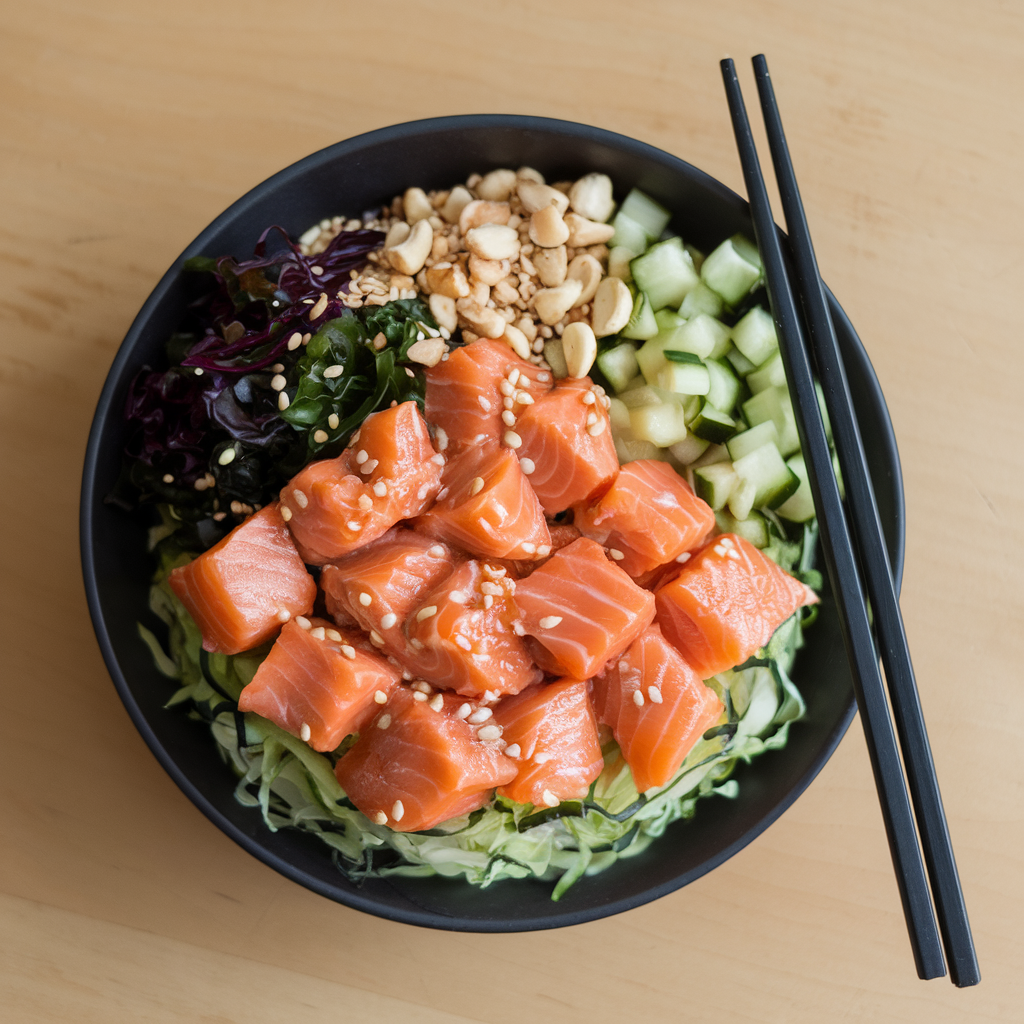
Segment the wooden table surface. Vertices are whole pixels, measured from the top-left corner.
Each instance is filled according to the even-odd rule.
[[[582,2],[235,3],[28,0],[5,4],[0,65],[2,332],[0,447],[4,479],[2,776],[0,780],[0,1016],[6,1021],[539,1021],[1024,1021],[1024,699],[1017,651],[1024,615],[1022,369],[1024,16],[1015,3],[718,0],[710,4]],[[93,637],[78,569],[77,500],[86,433],[109,364],[136,311],[172,259],[224,206],[273,172],[334,141],[398,121],[463,112],[518,112],[569,118],[626,133],[675,153],[743,192],[717,61],[730,53],[752,98],[749,55],[768,53],[825,276],[859,329],[887,395],[902,454],[908,513],[904,610],[985,980],[972,991],[916,980],[859,723],[807,792],[777,824],[717,871],[653,905],[571,930],[508,936],[443,934],[389,923],[342,908],[276,875],[223,836],[179,792],[143,744],[114,693]]]

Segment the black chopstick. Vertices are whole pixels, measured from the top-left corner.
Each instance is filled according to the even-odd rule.
[[[720,62],[750,205],[756,241],[764,266],[766,286],[779,337],[779,348],[793,400],[793,408],[819,521],[819,529],[825,561],[836,602],[893,862],[918,974],[923,979],[945,975],[942,949],[929,895],[925,872],[871,631],[858,568],[828,446],[802,330],[736,72],[731,58]]]
[[[759,54],[752,59],[796,272],[797,285],[809,329],[811,347],[829,411],[835,445],[847,491],[846,502],[871,605],[898,734],[951,978],[961,988],[979,983],[980,974],[908,646],[861,437],[804,210],[765,57]]]

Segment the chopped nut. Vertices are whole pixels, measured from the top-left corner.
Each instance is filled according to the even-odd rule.
[[[428,338],[412,344],[407,351],[407,358],[411,361],[430,367],[437,365],[447,349],[444,339],[440,338]]]
[[[614,226],[608,224],[600,223],[570,212],[566,214],[564,220],[568,230],[568,241],[571,246],[580,247],[609,242],[615,232]]]
[[[480,281],[470,281],[470,298],[478,305],[482,307],[489,305],[490,295],[490,287]]]
[[[513,350],[519,357],[525,360],[529,359],[530,353],[530,343],[524,333],[516,327],[511,324],[506,324],[502,338]]]
[[[567,254],[564,244],[548,249],[543,249],[535,253],[534,260],[537,275],[544,287],[556,287],[564,281],[567,273]]]
[[[435,233],[431,249],[430,259],[434,261],[440,260],[448,254],[449,248],[448,240],[443,234]]]
[[[484,259],[477,255],[471,254],[468,261],[468,268],[471,279],[481,282],[489,286],[494,286],[509,274],[509,264],[507,259],[495,260]]]
[[[488,173],[481,179],[476,187],[477,194],[484,200],[501,201],[507,200],[516,185],[516,172],[509,169],[497,169]]]
[[[401,273],[413,276],[421,270],[431,250],[433,239],[433,231],[428,221],[420,220],[411,230],[408,237],[398,245],[387,250],[391,265]]]
[[[519,297],[516,285],[512,283],[515,280],[506,277],[495,283],[492,292],[492,297],[499,306],[508,306],[514,303]]]
[[[478,337],[493,338],[500,338],[504,335],[507,325],[503,317],[495,309],[478,305],[470,296],[457,301],[456,306],[459,316]]]
[[[569,205],[569,198],[563,193],[547,185],[526,180],[519,183],[518,190],[518,196],[526,213],[532,214],[549,206],[555,206],[560,216],[565,213]]]
[[[537,312],[544,324],[551,326],[557,324],[568,312],[582,291],[582,283],[575,279],[568,279],[558,287],[538,290],[533,297],[533,302]]]
[[[582,177],[571,186],[568,196],[571,207],[578,215],[593,221],[606,222],[614,209],[613,186],[610,176],[599,173],[591,173]]]
[[[544,248],[550,248],[563,245],[569,237],[569,229],[556,207],[548,206],[531,215],[529,227],[529,237],[536,244]]]
[[[426,282],[430,292],[456,299],[468,296],[470,292],[469,283],[462,267],[457,263],[441,262],[426,270]]]
[[[515,326],[526,338],[531,343],[536,339],[537,333],[537,329],[533,320],[528,317],[522,317],[515,322]]]
[[[460,233],[463,237],[472,229],[489,223],[506,225],[511,215],[511,211],[508,202],[494,202],[478,199],[470,202],[462,210],[459,216],[458,224]]]
[[[585,253],[576,256],[567,269],[566,278],[581,280],[582,291],[573,306],[579,308],[593,299],[603,274],[600,263],[591,255]]]
[[[436,292],[430,295],[428,302],[431,313],[438,325],[451,333],[457,328],[457,316],[455,300],[449,296]]]
[[[544,178],[542,174],[534,168],[524,165],[517,170],[516,174],[518,179],[537,182],[544,185]]]
[[[517,232],[505,225],[494,223],[489,223],[470,229],[465,236],[466,244],[471,253],[486,260],[504,260],[509,259],[518,253],[520,243]]]
[[[593,303],[592,326],[596,337],[603,337],[618,333],[628,322],[632,312],[633,298],[626,284],[618,277],[610,276],[604,278],[600,283],[595,294]]]
[[[404,192],[402,202],[406,220],[410,226],[421,220],[430,218],[434,213],[433,207],[424,191],[417,187],[411,187]]]
[[[458,223],[462,212],[466,205],[473,201],[473,196],[465,187],[458,185],[452,189],[440,210],[441,216],[450,224]]]
[[[582,378],[588,374],[596,358],[597,346],[595,334],[591,327],[582,321],[569,324],[562,333],[562,347],[569,378]]]

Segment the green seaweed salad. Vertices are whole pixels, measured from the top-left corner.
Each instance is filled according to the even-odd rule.
[[[402,299],[355,310],[329,299],[383,239],[378,231],[343,232],[316,257],[305,256],[281,232],[277,251],[267,255],[269,229],[249,262],[199,259],[187,265],[199,287],[185,326],[167,343],[167,369],[144,368],[134,382],[125,411],[130,433],[124,473],[111,499],[131,509],[151,508],[150,546],[157,563],[149,607],[166,628],[137,627],[162,673],[179,684],[166,704],[207,725],[225,762],[237,774],[236,799],[260,812],[268,829],[299,828],[322,839],[341,873],[356,883],[370,876],[449,876],[484,887],[504,877],[554,880],[552,899],[558,899],[579,879],[641,852],[674,821],[692,817],[701,796],[736,797],[739,785],[730,776],[736,764],[785,745],[790,725],[804,714],[805,704],[788,673],[814,608],[788,619],[757,658],[707,681],[723,701],[729,721],[706,732],[668,785],[639,794],[613,740],[604,745],[605,768],[584,799],[540,810],[497,797],[486,807],[427,832],[402,833],[374,823],[349,803],[332,769],[353,738],[325,755],[255,714],[238,712],[237,700],[270,646],[231,656],[203,652],[200,632],[167,583],[168,573],[208,548],[253,511],[273,500],[280,487],[308,461],[340,454],[350,434],[371,412],[412,398],[422,405],[423,369],[405,358],[412,343],[437,334],[437,325],[419,299]],[[817,588],[821,577],[811,568],[817,536],[814,520],[787,529],[774,519],[765,555]],[[344,365],[342,376],[324,377],[326,366]],[[329,308],[318,311],[316,330],[309,314],[325,299]]]

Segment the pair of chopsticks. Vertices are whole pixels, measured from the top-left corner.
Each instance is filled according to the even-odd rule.
[[[952,982],[960,987],[976,985],[981,979],[867,462],[836,337],[765,58],[761,54],[752,60],[787,227],[798,292],[811,341],[809,352],[733,61],[725,58],[721,66],[767,288],[817,512],[825,560],[839,612],[846,647],[917,970],[923,980],[945,975],[944,949]],[[821,380],[846,491],[845,509],[837,484],[812,376],[811,354]],[[921,843],[920,848],[879,665],[879,652],[883,663]],[[879,651],[873,638],[862,578],[871,604]],[[928,878],[941,932],[941,943],[929,893]]]

